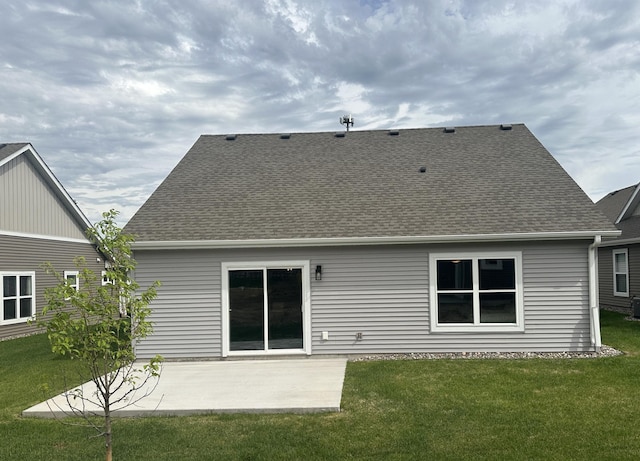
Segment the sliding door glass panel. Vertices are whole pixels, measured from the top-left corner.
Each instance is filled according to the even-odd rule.
[[[230,270],[228,274],[229,282],[229,316],[230,350],[234,351],[249,350],[264,350],[265,345],[264,336],[264,282],[262,270]]]
[[[298,268],[292,269],[267,269],[268,305],[268,349],[303,349],[302,286],[302,270]]]

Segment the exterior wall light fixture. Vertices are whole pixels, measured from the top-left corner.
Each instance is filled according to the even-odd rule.
[[[321,265],[317,265],[315,271],[315,280],[318,280],[316,281],[322,280],[322,267]]]

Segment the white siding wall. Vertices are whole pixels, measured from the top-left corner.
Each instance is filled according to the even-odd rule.
[[[339,248],[327,250],[313,259],[312,268],[322,263],[323,271],[322,281],[313,281],[311,297],[312,305],[312,354],[408,351],[420,349],[429,331],[429,279],[428,254],[425,247],[413,246],[385,247],[361,247],[349,249]],[[321,341],[321,331],[329,331],[329,341]],[[355,337],[358,332],[362,333],[363,339],[359,341]]]
[[[147,357],[159,353],[168,358],[220,357],[221,353],[221,305],[220,264],[227,261],[310,260],[311,276],[312,354],[351,354],[366,353],[472,351],[546,351],[587,350],[590,346],[589,329],[587,249],[589,242],[571,242],[509,245],[464,245],[464,251],[510,250],[523,252],[523,272],[525,315],[525,331],[516,333],[429,333],[429,279],[428,256],[430,251],[452,251],[462,247],[424,245],[246,250],[152,251],[137,251],[135,256],[138,261],[137,280],[144,286],[157,279],[163,283],[153,307],[154,334],[138,346],[138,356]],[[322,281],[314,280],[314,271],[317,264],[323,265]],[[320,334],[329,331],[329,340],[323,341]],[[358,332],[362,332],[363,340],[355,340]]]
[[[215,357],[221,355],[221,333],[220,262],[211,252],[193,251],[171,251],[169,252],[136,252],[135,257],[138,262],[138,267],[135,274],[136,281],[144,288],[148,287],[153,281],[158,280],[162,283],[158,297],[152,304],[153,309],[154,335],[136,347],[139,356],[152,356],[159,353],[168,358]]]

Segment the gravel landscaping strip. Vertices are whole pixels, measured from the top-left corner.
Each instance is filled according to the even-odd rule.
[[[0,338],[0,342],[16,339],[30,336],[41,333],[42,332],[35,331],[37,332],[32,332],[16,335]]]
[[[355,362],[362,361],[387,360],[427,360],[450,359],[538,359],[573,359],[592,358],[609,357],[623,355],[623,352],[609,346],[603,345],[599,353],[593,352],[467,352],[445,353],[417,353],[395,354],[377,354],[357,356],[352,356],[348,359]]]

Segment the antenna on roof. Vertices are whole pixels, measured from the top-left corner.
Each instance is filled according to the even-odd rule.
[[[346,130],[348,133],[350,125],[351,126],[353,126],[354,122],[353,118],[351,114],[343,116],[339,119],[341,125],[346,125]]]

